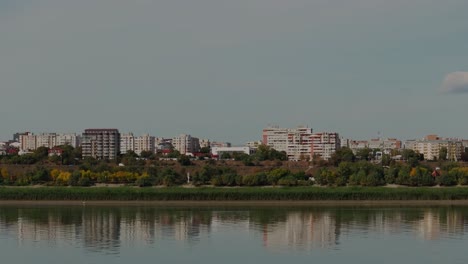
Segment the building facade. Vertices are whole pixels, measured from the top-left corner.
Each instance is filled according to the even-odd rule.
[[[424,155],[424,160],[438,160],[439,158],[440,152],[442,148],[447,148],[447,154],[446,159],[456,161],[461,160],[461,156],[464,150],[462,141],[440,140],[418,140],[420,141],[415,141],[410,145],[412,150],[419,153]]]
[[[149,134],[145,134],[141,136],[135,138],[134,143],[134,152],[138,155],[142,155],[140,154],[144,151],[148,151],[152,153],[155,153],[155,143],[156,141],[154,136],[150,136]]]
[[[312,148],[311,153],[314,158],[318,156],[324,160],[329,160],[332,156],[341,146],[339,134],[334,132],[322,132],[318,133],[315,133],[311,136],[312,140]]]
[[[82,154],[83,158],[88,157],[93,157],[97,159],[109,160],[116,159],[118,154],[120,153],[120,132],[116,129],[86,129],[83,134],[82,139]]]
[[[296,160],[311,159],[312,157],[311,151],[312,141],[312,128],[304,127],[290,128],[268,127],[263,129],[262,138],[262,143],[278,151],[285,151],[287,155],[289,160]]]
[[[121,134],[120,139],[120,152],[121,154],[125,154],[129,151],[134,151],[135,147],[135,138],[133,134],[134,133],[129,133],[125,134]]]
[[[190,135],[186,134],[182,134],[178,136],[173,138],[172,141],[173,148],[178,151],[182,154],[195,153],[200,151],[200,148],[199,139]]]

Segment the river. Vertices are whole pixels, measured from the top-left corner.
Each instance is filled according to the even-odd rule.
[[[264,206],[260,205],[244,206],[156,206],[152,205],[138,206],[38,205],[0,205],[0,248],[2,263],[64,263],[68,264],[83,263],[115,264],[120,263],[282,263],[413,263],[468,263],[468,255],[465,251],[468,247],[468,206],[344,206]]]

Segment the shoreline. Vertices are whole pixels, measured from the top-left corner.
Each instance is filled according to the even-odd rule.
[[[439,206],[468,206],[468,200],[338,200],[306,201],[296,200],[284,201],[286,200],[279,201],[269,200],[271,201],[260,200],[238,201],[182,201],[178,200],[168,201],[130,201],[108,200],[88,200],[84,201],[70,200],[0,200],[0,206],[84,206],[137,206],[174,207],[188,207],[192,206],[201,207],[216,207],[220,206],[233,207],[292,207],[345,207],[362,206],[366,207],[389,206],[420,206],[424,207]]]

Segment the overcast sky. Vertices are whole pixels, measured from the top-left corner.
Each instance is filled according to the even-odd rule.
[[[287,127],[307,125],[318,131],[333,130],[349,138],[364,139],[377,136],[378,130],[385,137],[418,138],[430,133],[468,138],[468,0],[159,0],[0,0],[0,139],[7,140],[16,131],[51,132],[82,132],[84,128],[107,127],[118,128],[121,132],[148,133],[157,136],[171,137],[181,133],[188,133],[194,136],[238,143],[261,139],[261,129],[269,124]]]

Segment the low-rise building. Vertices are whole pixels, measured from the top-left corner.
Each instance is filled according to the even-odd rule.
[[[255,150],[249,147],[212,147],[211,150],[212,156],[215,157],[222,157],[220,156],[224,153],[234,154],[232,153],[243,153],[249,155],[253,154]]]

